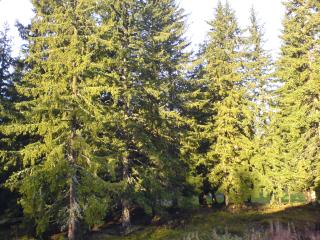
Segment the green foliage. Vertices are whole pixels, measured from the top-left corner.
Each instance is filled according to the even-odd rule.
[[[225,6],[219,3],[216,12],[215,19],[210,22],[211,30],[209,34],[209,40],[205,49],[203,57],[203,74],[199,73],[204,79],[202,83],[204,91],[198,94],[200,97],[198,102],[205,118],[201,118],[199,130],[200,139],[198,143],[199,149],[203,143],[204,148],[200,154],[206,158],[205,162],[198,162],[197,164],[206,166],[208,173],[209,180],[215,188],[218,188],[233,202],[246,200],[247,176],[248,178],[247,169],[248,162],[251,156],[251,145],[253,116],[250,109],[250,105],[245,87],[245,79],[241,71],[242,43],[241,31],[237,24],[234,11],[230,7],[228,3]],[[206,96],[204,102],[202,96]]]
[[[89,224],[93,224],[93,217],[98,221],[104,217],[107,207],[95,206],[98,211],[92,217],[92,205],[99,201],[107,203],[105,195],[111,193],[103,185],[112,179],[109,162],[115,156],[107,146],[112,144],[114,135],[110,130],[115,123],[111,116],[111,106],[106,105],[102,100],[103,95],[111,85],[113,76],[111,72],[105,73],[106,65],[110,59],[108,52],[113,49],[108,34],[113,24],[107,18],[105,25],[99,25],[94,14],[103,9],[108,9],[105,2],[83,1],[78,3],[66,2],[54,2],[50,3],[34,1],[35,13],[29,35],[28,54],[26,61],[30,67],[17,87],[19,93],[24,97],[23,101],[16,104],[16,108],[23,114],[23,118],[17,122],[3,128],[5,133],[18,135],[23,134],[30,136],[29,141],[20,149],[24,168],[13,175],[9,183],[18,188],[22,196],[21,201],[25,214],[36,220],[38,234],[43,233],[51,223],[64,229],[68,222],[83,218]],[[74,203],[67,201],[72,197],[69,189],[72,185],[75,190]]]
[[[11,123],[20,117],[13,104],[19,99],[14,84],[18,80],[16,72],[14,68],[17,67],[17,61],[12,56],[11,50],[12,46],[11,40],[9,36],[9,29],[7,25],[4,25],[0,32],[0,127],[5,124]],[[0,211],[0,215],[1,215],[10,208],[12,212],[16,212],[16,194],[10,192],[4,188],[4,184],[12,172],[20,168],[16,151],[20,144],[24,141],[23,137],[12,134],[7,134],[0,129],[0,200],[1,204]]]
[[[23,134],[29,136],[29,142],[25,143],[19,152],[22,156],[23,170],[13,175],[7,185],[18,189],[22,195],[21,202],[26,215],[35,219],[38,233],[43,233],[51,223],[64,229],[67,223],[82,220],[89,225],[95,225],[101,221],[111,206],[116,206],[119,200],[127,199],[131,203],[137,203],[153,210],[162,208],[161,202],[177,200],[185,188],[186,164],[180,159],[179,144],[179,100],[176,94],[182,80],[182,65],[186,61],[183,13],[173,1],[150,2],[127,1],[39,2],[34,0],[35,14],[28,35],[28,52],[26,62],[29,66],[22,81],[17,86],[19,93],[25,98],[15,106],[23,113],[23,119],[3,128],[7,134]],[[71,192],[71,188],[76,189],[74,196]],[[36,189],[43,189],[36,193]]]
[[[179,89],[182,78],[182,66],[187,57],[185,50],[187,45],[183,37],[184,31],[184,18],[183,13],[172,0],[164,1],[124,1],[120,3],[114,4],[115,18],[121,31],[115,31],[119,46],[117,51],[119,63],[115,69],[121,77],[119,82],[121,105],[116,110],[124,114],[117,119],[121,124],[118,128],[118,135],[119,141],[123,142],[124,150],[120,167],[125,170],[122,177],[127,183],[126,193],[123,198],[129,198],[131,202],[136,202],[148,209],[157,209],[162,207],[157,205],[162,201],[169,201],[179,196],[184,188],[185,182],[186,164],[181,160],[179,150],[180,139],[179,130],[182,123],[178,112],[179,108]]]
[[[270,156],[267,151],[269,142],[269,138],[271,133],[270,128],[270,121],[272,113],[272,102],[275,96],[274,91],[276,83],[272,78],[273,66],[271,59],[268,53],[264,48],[264,28],[259,22],[257,15],[254,9],[252,7],[250,15],[250,24],[246,31],[248,35],[245,39],[245,64],[245,71],[244,75],[246,80],[245,84],[248,90],[248,94],[247,96],[250,101],[250,108],[252,112],[254,120],[253,128],[252,141],[253,149],[252,147],[251,158],[248,163],[250,180],[249,178],[250,191],[252,195],[258,195],[261,193],[261,189],[268,190],[274,187],[270,181],[274,180],[271,175],[274,173],[271,169],[270,165],[274,166],[274,156]],[[278,179],[279,175],[275,177]]]
[[[281,172],[281,176],[277,176],[278,192],[297,190],[304,191],[314,186],[318,174],[315,170],[318,164],[317,148],[313,141],[318,138],[315,133],[319,127],[319,120],[316,108],[317,98],[318,93],[314,93],[318,81],[314,77],[317,71],[314,68],[318,58],[316,51],[318,39],[317,34],[319,25],[315,25],[313,20],[317,18],[318,11],[313,1],[288,1],[285,5],[287,10],[284,22],[284,30],[282,36],[283,44],[281,50],[281,55],[277,63],[277,76],[283,85],[278,91],[278,99],[273,122],[272,152],[279,168],[276,172]]]
[[[319,166],[320,78],[319,2],[315,0],[289,0],[285,2],[286,12],[282,37],[283,43],[278,61],[274,64],[264,46],[264,31],[254,10],[250,13],[250,25],[244,30],[239,28],[235,15],[229,4],[218,3],[213,20],[209,22],[210,28],[208,39],[190,61],[185,36],[185,15],[174,0],[152,1],[116,0],[39,1],[33,0],[35,15],[29,27],[18,26],[27,43],[24,48],[24,59],[17,61],[11,57],[11,48],[6,27],[0,37],[0,184],[18,192],[25,216],[34,220],[37,234],[41,235],[53,229],[72,230],[78,223],[89,228],[101,224],[107,214],[120,208],[125,214],[134,206],[143,207],[148,215],[165,215],[168,207],[195,208],[194,193],[208,194],[222,192],[226,203],[240,204],[262,195],[274,202],[289,198],[294,193],[320,188]],[[177,232],[159,231],[162,238]],[[152,236],[147,232],[143,238]],[[7,196],[0,191],[0,197]]]

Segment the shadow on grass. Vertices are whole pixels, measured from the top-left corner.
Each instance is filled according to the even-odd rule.
[[[165,220],[154,222],[147,222],[144,215],[137,214],[135,223],[132,227],[132,233],[125,237],[120,235],[121,230],[118,221],[110,221],[96,229],[83,238],[87,240],[223,240],[308,240],[320,240],[320,206],[306,205],[292,205],[272,206],[256,204],[240,208],[232,207],[225,209],[202,208],[190,211],[183,211],[181,210],[170,215]],[[15,235],[13,230],[18,225],[14,225],[0,230],[0,239],[31,239],[29,238],[11,238]],[[56,240],[64,239],[65,234],[61,233],[51,238]]]
[[[168,240],[218,240],[223,239],[227,240],[232,239],[267,240],[320,240],[320,207],[311,205],[281,206],[256,206],[239,209],[220,210],[207,208],[196,210],[183,215],[183,219],[178,217],[160,226],[137,227],[137,231],[126,237],[105,235],[102,232],[92,235],[87,239],[96,240]]]

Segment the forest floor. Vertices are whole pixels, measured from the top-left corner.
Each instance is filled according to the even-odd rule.
[[[305,205],[301,204],[296,204],[277,206],[261,206],[249,207],[245,209],[237,209],[221,210],[209,208],[203,208],[187,213],[181,214],[181,216],[162,225],[156,225],[147,227],[139,226],[135,227],[136,231],[126,237],[121,236],[113,236],[103,232],[99,232],[87,237],[91,240],[221,240],[240,240],[244,239],[255,240],[271,240],[275,239],[280,240],[320,240],[320,206]]]
[[[197,207],[187,211],[179,211],[169,214],[165,220],[157,219],[153,219],[152,224],[146,224],[143,215],[139,215],[135,216],[135,221],[132,227],[132,233],[127,236],[120,236],[119,231],[120,227],[119,224],[110,222],[96,229],[84,237],[84,240],[320,240],[320,205],[307,205],[302,203],[286,204],[279,206],[272,206],[260,203],[256,203],[250,206],[240,208],[218,209],[207,207]],[[0,229],[0,240],[10,239],[19,239],[28,240],[33,238],[15,236],[11,234],[16,224],[10,227],[12,228]],[[55,240],[65,239],[63,233],[49,238]]]

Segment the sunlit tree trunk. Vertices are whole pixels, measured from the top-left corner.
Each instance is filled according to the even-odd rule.
[[[229,205],[229,197],[227,193],[225,193],[224,196],[224,203],[227,208]]]
[[[71,240],[77,240],[78,233],[78,229],[77,210],[76,191],[76,184],[73,176],[70,182],[69,193],[69,216],[68,235],[68,239]]]
[[[274,193],[275,192],[271,191],[270,196],[270,204],[272,205],[274,202],[274,197],[275,199]]]
[[[77,151],[75,146],[75,142],[77,127],[77,120],[75,115],[73,115],[71,121],[71,125],[70,148],[70,158],[69,156],[70,172],[69,199],[69,204],[68,237],[69,240],[74,240],[78,239],[78,218],[77,214],[78,210],[77,202],[76,175]],[[74,76],[72,82],[72,88],[73,96],[76,97],[77,95],[77,80],[78,82],[77,76]]]
[[[130,209],[130,202],[127,195],[129,193],[125,193],[125,194],[122,200],[122,214],[121,221],[124,232],[124,234],[128,234],[130,231],[131,224]],[[123,178],[126,182],[128,185],[130,181],[129,164],[130,164],[128,155],[127,157],[126,155],[123,160]]]
[[[292,190],[288,189],[288,203],[291,204],[291,191]]]

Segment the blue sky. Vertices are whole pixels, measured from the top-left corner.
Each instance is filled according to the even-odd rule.
[[[272,52],[275,57],[279,50],[280,44],[279,36],[281,32],[281,23],[284,13],[284,9],[281,3],[281,0],[228,0],[236,12],[238,20],[241,26],[244,27],[248,24],[249,10],[253,5],[259,14],[259,18],[265,27],[266,48]],[[193,44],[195,46],[204,40],[209,29],[208,23],[205,23],[213,18],[214,10],[218,0],[177,0],[189,16],[188,19],[188,38]],[[26,25],[32,16],[32,6],[29,0],[0,0],[0,25],[3,25],[4,22],[8,22],[12,30],[11,34],[14,39],[15,46],[17,46],[22,43],[17,36],[17,32],[13,27],[16,20],[18,20]],[[15,47],[14,53],[18,54],[18,48]]]

